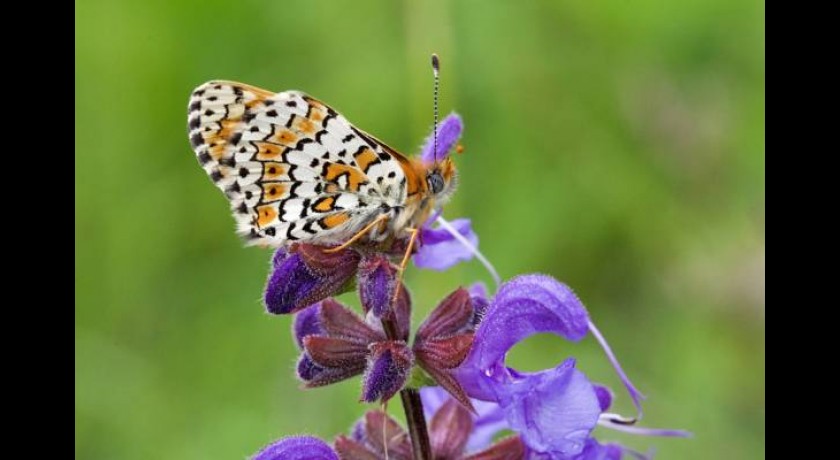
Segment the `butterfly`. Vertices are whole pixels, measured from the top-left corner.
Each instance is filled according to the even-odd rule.
[[[449,157],[425,163],[420,157],[408,158],[375,137],[357,128],[330,106],[299,91],[272,92],[242,83],[227,81],[211,81],[197,87],[190,97],[188,109],[189,140],[200,164],[213,182],[229,200],[239,234],[251,245],[284,247],[296,242],[343,247],[360,240],[376,244],[392,242],[410,232],[412,242],[418,228],[455,192],[456,170]]]

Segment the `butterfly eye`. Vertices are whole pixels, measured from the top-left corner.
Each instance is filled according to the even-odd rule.
[[[444,185],[444,179],[438,171],[432,171],[427,177],[427,183],[429,188],[433,194],[437,194],[443,191]]]

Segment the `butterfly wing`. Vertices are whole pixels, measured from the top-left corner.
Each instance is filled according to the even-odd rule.
[[[237,223],[237,231],[252,244],[280,246],[293,241],[335,243],[347,240],[386,209],[399,206],[405,201],[408,191],[404,157],[353,126],[340,114],[322,102],[296,91],[275,93],[236,82],[212,81],[197,87],[190,98],[188,121],[190,142],[200,163],[211,179],[228,197]]]

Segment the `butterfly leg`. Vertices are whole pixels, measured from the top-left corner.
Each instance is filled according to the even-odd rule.
[[[390,217],[386,214],[380,214],[374,221],[367,225],[346,242],[336,247],[324,250],[323,253],[332,253],[337,252],[346,248],[353,243],[357,241],[368,232],[377,225]]]
[[[399,286],[402,281],[403,274],[413,251],[414,245],[417,238],[419,234],[419,229],[413,228],[406,228],[411,234],[407,248],[399,267],[397,283],[398,288],[396,289],[394,294],[393,303],[395,303],[399,295],[400,290]]]

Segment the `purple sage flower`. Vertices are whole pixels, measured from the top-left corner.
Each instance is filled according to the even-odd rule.
[[[368,365],[364,375],[361,400],[367,402],[373,402],[378,400],[387,401],[397,393],[404,385],[414,364],[414,354],[407,346],[405,342],[389,340],[371,344],[369,348]]]
[[[295,341],[302,350],[297,366],[297,373],[306,388],[328,385],[364,373],[362,393],[360,399],[365,402],[386,401],[402,388],[413,366],[413,353],[402,340],[389,340],[381,329],[374,328],[353,312],[333,299],[327,299],[300,312],[295,318],[293,329]],[[408,326],[402,326],[400,330],[407,330]]]
[[[372,315],[370,324],[334,299],[327,299],[299,312],[293,323],[293,334],[297,345],[302,351],[297,364],[297,374],[307,388],[324,386],[364,373],[361,398],[363,402],[387,401],[404,386],[415,364],[421,368],[465,407],[472,410],[470,402],[454,374],[455,369],[463,362],[472,345],[476,314],[472,297],[466,289],[457,289],[440,303],[418,329],[412,347],[408,347],[411,308],[410,297],[404,286],[400,286],[401,292],[393,309],[388,310],[395,325],[396,339],[388,339],[377,317]]]
[[[269,445],[253,456],[251,460],[338,460],[339,458],[335,451],[327,444],[323,441],[317,438],[310,436],[296,436],[284,438]]]
[[[472,430],[465,446],[466,452],[475,452],[483,450],[490,446],[494,437],[503,430],[510,429],[504,413],[498,404],[471,398],[471,404],[474,410],[471,414],[472,422]],[[424,387],[420,390],[425,416],[428,421],[444,404],[453,399],[446,390],[437,386]]]
[[[417,330],[413,348],[417,364],[467,409],[474,410],[469,399],[455,376],[454,372],[463,362],[473,343],[474,311],[471,297],[467,289],[459,288],[443,300],[430,314]]]
[[[582,456],[586,452],[599,455],[611,452],[612,447],[598,445],[591,437],[591,432],[598,424],[639,434],[674,436],[686,436],[686,432],[675,430],[660,430],[632,427],[620,428],[636,420],[607,413],[612,397],[608,389],[592,384],[583,373],[575,368],[575,360],[570,357],[554,368],[532,373],[519,372],[505,365],[505,355],[515,344],[536,333],[551,332],[573,341],[578,341],[591,331],[605,349],[641,415],[639,401],[641,395],[627,378],[605,341],[592,323],[582,303],[566,285],[544,275],[524,275],[503,284],[490,303],[478,328],[469,355],[456,371],[457,378],[470,397],[497,404],[504,414],[508,427],[518,433],[532,455],[567,459],[600,457]]]
[[[420,246],[413,258],[414,262],[417,267],[440,271],[446,270],[460,262],[467,261],[473,258],[475,253],[454,237],[448,230],[438,227],[433,229],[431,222],[421,227],[420,238]],[[474,248],[478,248],[478,237],[471,227],[470,219],[461,218],[451,221],[452,227]]]
[[[386,256],[379,254],[365,256],[359,264],[358,279],[358,288],[361,302],[365,312],[372,311],[376,317],[383,317],[394,299],[398,281],[398,269]]]
[[[343,460],[413,460],[413,454],[411,441],[407,433],[399,424],[385,412],[374,410],[366,413],[354,426],[349,436],[342,435],[337,437],[333,447],[316,438],[308,436],[284,438],[270,445],[254,456],[251,460],[335,460],[339,458]],[[449,399],[438,407],[430,417],[428,425],[433,458],[441,460],[519,460],[525,457],[525,448],[517,436],[508,437],[479,451],[469,453],[465,446],[474,426],[469,412],[453,399]]]
[[[264,296],[265,305],[269,313],[278,314],[294,313],[319,301],[352,289],[352,283],[361,257],[355,250],[347,249],[333,253],[326,253],[322,247],[308,244],[295,244],[287,251],[281,248],[276,251],[272,261],[273,269],[268,279]]]
[[[464,449],[467,454],[482,451],[486,452],[491,445],[493,438],[505,430],[510,430],[511,426],[507,419],[505,412],[499,404],[473,399],[472,404],[476,411],[471,414],[472,420],[472,429]],[[602,444],[592,437],[587,437],[579,453],[570,455],[563,455],[556,452],[541,452],[534,450],[529,444],[524,444],[521,458],[555,460],[620,460],[624,454],[629,454],[636,458],[645,459],[649,457],[616,443],[610,443]],[[426,418],[429,419],[446,404],[450,404],[455,401],[441,387],[425,387],[420,390]],[[644,433],[635,434],[676,436],[685,433],[672,430],[655,430],[643,429]],[[547,409],[545,407],[534,406],[534,412]],[[524,441],[525,437],[520,434],[519,438]],[[663,433],[654,431],[668,431]]]
[[[399,283],[398,270],[388,257],[394,255],[402,257],[405,249],[397,243],[394,254],[371,252],[368,247],[349,248],[333,253],[325,251],[330,248],[308,244],[293,244],[288,251],[281,248],[276,251],[272,263],[273,269],[267,282],[264,299],[268,312],[275,314],[297,313],[307,307],[327,298],[347,292],[357,286],[364,312],[372,311],[379,318],[386,315],[394,302],[395,292]]]
[[[439,161],[449,156],[449,153],[457,143],[463,131],[463,122],[460,116],[453,112],[445,117],[440,123],[437,129],[437,149],[435,154],[435,147],[434,143],[435,139],[434,133],[430,134],[425,141],[421,153],[421,159],[426,163],[431,163],[435,161]]]

